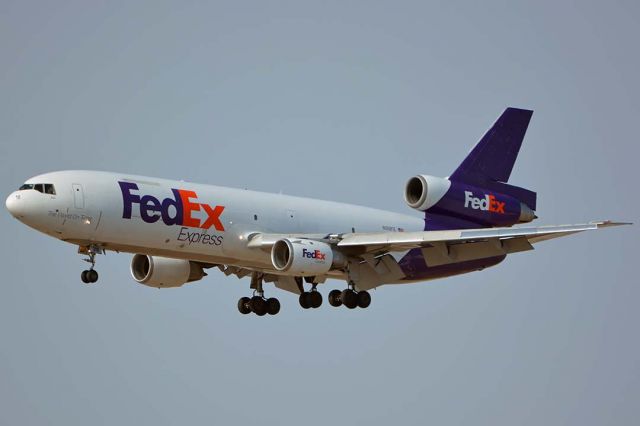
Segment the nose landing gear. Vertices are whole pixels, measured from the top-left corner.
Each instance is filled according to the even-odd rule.
[[[98,278],[99,277],[98,272],[93,269],[88,269],[90,270],[83,270],[81,274],[81,278],[82,282],[86,284],[93,283],[97,282]]]
[[[82,271],[81,276],[82,282],[86,284],[93,283],[97,282],[99,277],[98,272],[94,270],[96,262],[95,258],[96,254],[104,254],[104,250],[99,246],[95,245],[91,245],[87,247],[80,247],[79,252],[88,256],[88,259],[82,259],[91,264],[91,267],[87,270]]]

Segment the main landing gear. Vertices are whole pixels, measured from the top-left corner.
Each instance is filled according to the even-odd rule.
[[[322,304],[323,300],[322,294],[317,290],[317,284],[313,283],[311,290],[307,292],[305,291],[301,292],[299,299],[299,304],[303,309],[307,309],[311,308],[315,309],[319,308]]]
[[[253,296],[251,298],[245,297],[240,298],[238,302],[238,311],[243,314],[248,314],[252,312],[259,316],[263,316],[267,314],[272,315],[276,315],[280,310],[280,303],[278,299],[274,298],[270,298],[266,299],[264,296],[263,283],[263,278],[262,274],[254,272],[251,279],[251,286],[254,290]]]
[[[251,279],[251,287],[254,291],[252,297],[243,297],[239,299],[237,307],[240,313],[245,314],[254,313],[259,316],[272,315],[276,315],[280,310],[280,303],[278,299],[274,298],[265,298],[263,287],[263,273],[253,272]],[[356,291],[354,282],[349,282],[348,288],[342,291],[338,290],[333,290],[329,293],[328,298],[330,304],[335,307],[343,305],[350,309],[370,307],[371,301],[371,295],[366,291]],[[300,293],[299,300],[300,306],[304,309],[317,309],[322,305],[323,301],[322,295],[317,289],[317,284],[313,278],[296,277],[295,280]],[[313,285],[309,291],[304,290],[304,281]]]
[[[78,252],[86,254],[88,257],[88,259],[82,259],[91,264],[91,267],[87,270],[82,271],[81,276],[82,282],[86,284],[93,283],[97,282],[99,277],[98,272],[94,269],[96,262],[95,258],[96,254],[101,254],[105,251],[100,247],[96,245],[91,245],[87,247],[81,247]]]
[[[368,291],[364,291],[356,292],[354,283],[350,282],[348,288],[342,291],[336,289],[331,291],[328,296],[329,303],[333,306],[336,307],[343,305],[350,309],[355,309],[356,307],[367,308],[371,302],[371,297]]]

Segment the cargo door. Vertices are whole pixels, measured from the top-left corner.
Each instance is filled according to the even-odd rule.
[[[83,189],[81,184],[77,184],[75,182],[72,186],[73,193],[74,199],[74,205],[76,209],[84,209],[84,194]]]

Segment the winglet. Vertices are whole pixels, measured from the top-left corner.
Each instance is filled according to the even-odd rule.
[[[633,225],[633,223],[631,222],[616,222],[608,220],[603,220],[605,221],[593,221],[589,223],[594,224],[599,228],[609,227],[620,226],[629,225]]]

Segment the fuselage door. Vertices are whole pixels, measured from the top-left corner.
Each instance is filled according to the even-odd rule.
[[[82,186],[83,185],[74,183],[72,186],[73,193],[74,199],[74,204],[76,209],[84,209],[84,195]]]

